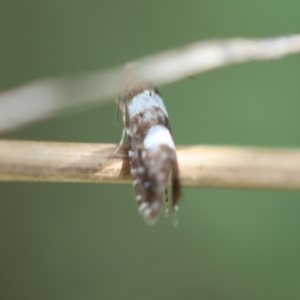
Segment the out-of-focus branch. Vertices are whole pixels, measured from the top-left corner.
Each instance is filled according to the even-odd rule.
[[[116,144],[89,144],[19,141],[5,141],[0,141],[0,181],[44,181],[67,182],[97,182],[126,183],[131,182],[126,146],[114,155]],[[196,146],[192,147],[178,147],[178,157],[182,184],[187,186],[233,188],[268,189],[300,190],[300,150],[268,149],[242,148],[238,147]]]
[[[276,59],[291,54],[300,52],[300,34],[275,38],[263,39],[237,39],[204,41],[153,55],[137,60],[138,64],[130,73],[130,79],[134,82],[149,80],[158,85],[162,85],[177,81],[196,74],[231,64],[257,60],[267,60]],[[122,83],[123,66],[118,66],[107,70],[70,77],[40,80],[0,93],[0,132],[4,132],[37,120],[47,118],[65,110],[76,107],[87,107],[88,104],[102,102],[117,96]]]

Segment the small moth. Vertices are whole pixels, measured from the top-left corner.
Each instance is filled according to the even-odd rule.
[[[178,204],[181,193],[181,187],[179,177],[179,172],[175,145],[172,136],[167,112],[160,93],[157,89],[150,85],[140,85],[125,90],[119,106],[123,113],[124,128],[123,131],[122,142],[126,132],[129,143],[129,155],[131,171],[138,209],[143,216],[146,222],[150,225],[155,224],[165,203],[167,213],[168,207],[168,193],[167,188],[170,175],[171,173],[172,191],[172,208],[175,218],[178,208]]]

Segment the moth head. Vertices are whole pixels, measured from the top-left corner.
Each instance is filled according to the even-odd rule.
[[[122,97],[124,101],[129,101],[133,99],[136,95],[143,93],[148,93],[149,95],[150,96],[154,94],[157,94],[161,96],[161,94],[159,90],[151,83],[135,85],[134,86],[128,87],[125,89],[124,90],[123,97]]]

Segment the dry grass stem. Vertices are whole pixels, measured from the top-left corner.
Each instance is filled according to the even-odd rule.
[[[112,144],[91,144],[17,141],[12,141],[2,140],[0,144],[0,181],[37,181],[70,182],[92,182],[131,183],[126,147],[121,148],[117,154],[113,155],[116,145]],[[182,184],[186,186],[230,188],[267,189],[300,190],[300,151],[279,149],[265,149],[233,147],[201,146],[187,147],[178,147],[178,155]]]

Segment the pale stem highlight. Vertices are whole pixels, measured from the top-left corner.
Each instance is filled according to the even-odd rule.
[[[86,108],[93,104],[116,99],[122,84],[124,65],[105,70],[68,77],[38,80],[10,90],[0,93],[0,133],[5,132],[35,121],[47,118],[74,108]],[[300,34],[274,38],[258,39],[238,39],[202,41],[178,48],[152,55],[136,60],[137,64],[130,73],[130,79],[134,82],[149,80],[159,86],[171,83],[204,72],[232,64],[258,60],[268,60],[277,59],[284,56],[300,52]]]

